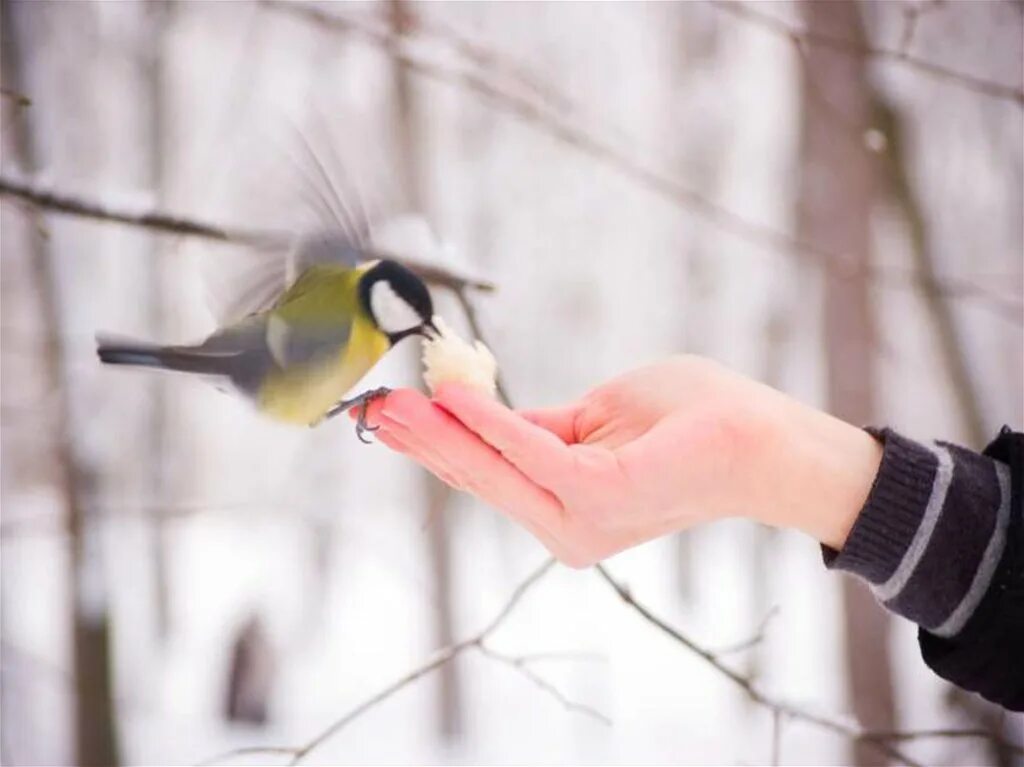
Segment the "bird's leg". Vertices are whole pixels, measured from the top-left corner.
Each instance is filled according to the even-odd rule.
[[[369,445],[370,441],[363,437],[364,432],[372,432],[377,430],[380,426],[370,426],[366,420],[367,409],[370,403],[376,399],[387,396],[392,390],[387,387],[379,387],[359,394],[355,397],[338,402],[325,414],[324,419],[333,417],[354,407],[359,407],[359,411],[356,426],[357,439]]]

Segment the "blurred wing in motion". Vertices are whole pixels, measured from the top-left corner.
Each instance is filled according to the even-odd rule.
[[[378,180],[387,177],[384,147],[373,145],[381,140],[352,129],[349,121],[344,137],[332,134],[323,119],[307,120],[302,128],[290,122],[277,129],[256,131],[250,139],[238,142],[229,161],[228,186],[221,192],[221,216],[242,228],[275,233],[258,245],[233,245],[203,262],[208,305],[218,325],[231,324],[247,316],[268,309],[305,269],[312,265],[330,263],[350,266],[371,257],[363,252],[369,246],[372,223],[393,210],[398,196],[385,191],[389,185]]]
[[[370,246],[375,256],[397,258],[411,263],[434,264],[442,264],[452,260],[451,248],[438,237],[425,218],[417,214],[409,213],[386,218],[374,223],[370,235]]]
[[[416,214],[398,214],[404,195],[394,182],[393,154],[382,143],[387,133],[354,130],[351,121],[333,121],[345,126],[344,136],[332,133],[325,118],[308,120],[309,127],[288,126],[282,130],[264,132],[244,149],[236,150],[241,161],[228,175],[232,182],[224,200],[224,218],[244,228],[279,233],[261,245],[228,245],[221,254],[203,261],[209,308],[220,326],[232,323],[270,308],[306,269],[319,263],[352,266],[367,260],[389,256],[415,263],[437,263],[446,259],[446,250],[424,218]]]
[[[332,263],[351,267],[367,259],[365,253],[345,231],[338,229],[324,229],[308,234],[296,233],[291,244],[279,247],[253,248],[241,255],[239,264],[233,264],[229,270],[223,264],[215,269],[221,276],[208,278],[208,282],[219,281],[219,288],[210,283],[211,308],[220,323],[230,324],[257,313],[270,309],[304,271],[312,265]]]

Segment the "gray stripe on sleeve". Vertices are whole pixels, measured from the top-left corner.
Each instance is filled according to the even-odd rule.
[[[1011,490],[1010,485],[1010,471],[1008,466],[996,461],[995,466],[1001,497],[994,530],[969,589],[959,604],[950,614],[944,622],[929,632],[942,637],[949,637],[958,633],[974,612],[987,590],[1003,553],[1009,520]]]
[[[953,460],[948,450],[940,445],[925,446],[936,455],[938,464],[930,496],[923,517],[903,558],[893,574],[883,583],[871,588],[879,602],[886,602],[898,596],[906,585],[925,552],[943,508],[952,478],[953,470]]]

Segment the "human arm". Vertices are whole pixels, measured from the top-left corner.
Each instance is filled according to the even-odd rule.
[[[799,529],[825,545],[827,565],[857,574],[870,583],[888,608],[922,624],[922,652],[938,673],[1011,707],[1019,707],[1022,686],[1016,649],[1024,645],[1020,571],[1020,487],[1019,434],[1005,438],[1018,452],[983,456],[953,446],[920,444],[886,431],[877,437],[707,361],[683,356],[623,375],[563,408],[517,413],[461,387],[441,387],[434,402],[412,391],[396,391],[370,417],[381,424],[380,440],[414,457],[452,485],[473,492],[527,527],[564,563],[583,567],[637,543],[709,520],[743,516],[771,525]]]
[[[924,661],[939,675],[1010,709],[1024,710],[1024,664],[1020,663],[1024,637],[1024,514],[1021,510],[1024,436],[1005,427],[997,439],[981,454],[944,442],[917,443],[887,429],[875,433],[884,444],[883,460],[867,501],[841,550],[823,548],[828,567],[855,573],[866,580],[883,606],[919,624],[919,642]]]
[[[441,386],[433,402],[412,390],[399,390],[371,408],[369,420],[381,426],[378,436],[383,442],[415,458],[455,487],[470,491],[532,530],[563,563],[583,567],[644,541],[712,519],[746,516],[771,525],[794,527],[834,546],[840,546],[865,498],[882,451],[868,434],[705,359],[679,356],[620,376],[564,407],[517,413],[460,386]]]

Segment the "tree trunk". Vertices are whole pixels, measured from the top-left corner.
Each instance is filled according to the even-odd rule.
[[[168,453],[167,444],[169,428],[165,376],[152,376],[148,384],[151,390],[149,421],[147,430],[146,493],[154,502],[148,505],[154,588],[156,636],[162,644],[167,641],[170,631],[170,588],[166,509],[161,503],[168,493],[169,485],[167,475]],[[142,8],[142,34],[146,41],[140,52],[147,86],[143,108],[146,131],[148,167],[143,169],[144,181],[150,188],[159,208],[163,200],[164,100],[162,54],[163,31],[169,23],[174,4],[153,3]],[[149,324],[153,339],[163,340],[166,331],[165,268],[162,257],[163,238],[153,237],[148,270],[148,290]]]
[[[811,44],[803,53],[803,108],[801,184],[797,218],[798,236],[833,255],[825,267],[824,315],[828,403],[832,413],[855,425],[869,424],[874,414],[874,341],[868,279],[871,245],[870,217],[874,195],[873,165],[862,144],[836,131],[834,112],[840,114],[854,136],[863,135],[870,125],[873,97],[864,58]],[[895,730],[896,722],[889,644],[889,616],[878,606],[867,588],[850,577],[843,581],[847,678],[853,711],[862,725],[871,729]],[[806,26],[812,33],[842,38],[858,46],[866,44],[859,2],[813,2],[800,5]],[[861,744],[855,746],[853,757],[858,766],[886,763],[877,753]]]
[[[903,121],[897,110],[876,94],[873,109],[876,125],[886,136],[886,150],[882,155],[881,161],[887,193],[908,226],[914,271],[920,277],[926,309],[938,338],[940,351],[952,386],[967,438],[974,449],[981,450],[995,431],[986,425],[976,384],[972,376],[952,304],[937,288],[937,275],[931,241],[921,204],[909,174],[903,138],[904,134]]]
[[[952,385],[956,407],[959,411],[964,432],[971,447],[980,450],[995,431],[986,422],[977,385],[971,374],[969,362],[952,303],[936,289],[937,273],[931,239],[922,205],[910,175],[906,152],[904,119],[899,110],[876,93],[873,111],[875,127],[884,133],[887,147],[880,157],[880,168],[885,184],[884,191],[908,227],[912,259],[915,273],[920,276],[926,310],[938,339],[942,360]],[[999,767],[1010,767],[1015,763],[1013,754],[998,744],[1003,734],[999,707],[951,686],[946,702],[966,715],[970,726],[992,732],[993,738],[985,743],[986,761]]]
[[[85,504],[97,476],[78,453],[74,441],[65,351],[62,338],[63,320],[57,289],[57,274],[51,247],[42,230],[42,219],[37,216],[37,225],[28,228],[26,246],[32,260],[34,288],[38,293],[43,346],[41,350],[52,410],[52,422],[57,432],[53,441],[55,480],[68,534],[68,589],[71,613],[74,690],[74,727],[76,735],[76,763],[84,767],[116,767],[120,762],[117,742],[110,639],[110,622],[98,521]],[[3,66],[5,85],[17,93],[27,93],[32,52],[43,48],[33,39],[44,20],[39,15],[48,13],[45,6],[2,1],[0,27],[3,31]],[[24,171],[31,174],[40,167],[32,123],[38,113],[27,109],[14,112],[8,129],[13,149]]]

